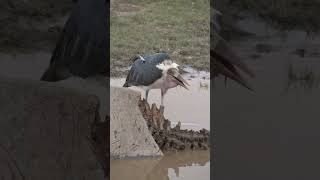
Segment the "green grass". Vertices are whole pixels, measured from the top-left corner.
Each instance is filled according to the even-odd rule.
[[[233,16],[237,16],[239,10],[247,10],[255,14],[281,30],[288,30],[297,29],[304,30],[308,32],[318,32],[320,28],[320,0],[239,0],[233,1],[225,0],[221,0],[221,4],[219,8],[226,14],[230,14]]]
[[[111,33],[111,76],[123,75],[123,72],[114,69],[119,68],[127,67],[132,63],[129,59],[137,54],[149,54],[162,51],[168,52],[174,60],[181,64],[190,65],[198,69],[209,70],[209,24],[210,8],[208,0],[159,0],[155,1],[147,0],[123,0],[114,2],[112,5],[110,35]]]
[[[0,0],[0,52],[28,52],[42,50],[50,51],[53,49],[58,38],[64,23],[59,21],[70,12],[73,6],[73,2],[70,0],[45,0],[47,1],[39,0],[17,1],[12,1]]]

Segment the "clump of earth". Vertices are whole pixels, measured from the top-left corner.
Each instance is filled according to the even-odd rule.
[[[147,123],[149,129],[152,135],[159,147],[164,153],[169,152],[175,151],[196,150],[206,150],[210,148],[210,131],[206,130],[207,129],[202,129],[198,131],[191,130],[181,129],[181,123],[178,123],[175,127],[171,128],[171,122],[165,118],[163,113],[165,108],[161,105],[158,109],[154,103],[151,107],[146,100],[140,100],[139,105],[140,110],[143,116]]]

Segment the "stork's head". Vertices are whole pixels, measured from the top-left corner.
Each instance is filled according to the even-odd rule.
[[[163,80],[165,81],[165,86],[168,88],[173,88],[179,85],[183,87],[188,90],[188,89],[186,85],[190,86],[189,85],[186,80],[183,79],[179,71],[179,65],[174,62],[170,59],[165,59],[160,63],[155,66],[162,71],[162,74],[164,78]]]
[[[178,85],[182,86],[183,87],[188,90],[187,86],[185,85],[188,85],[189,87],[189,85],[186,80],[185,81],[179,72],[178,68],[169,68],[166,73],[167,73],[166,80],[168,84],[168,85],[170,88],[175,87]]]

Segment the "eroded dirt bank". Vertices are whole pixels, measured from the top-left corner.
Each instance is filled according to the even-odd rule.
[[[147,123],[149,129],[153,137],[160,148],[164,153],[172,151],[197,150],[207,150],[210,146],[210,133],[207,129],[202,129],[198,131],[190,130],[184,130],[180,129],[182,123],[178,123],[174,128],[171,128],[171,124],[170,120],[166,119],[163,114],[164,112],[164,107],[157,108],[155,104],[151,104],[151,108],[148,102],[144,100],[140,100],[139,105],[141,112]]]

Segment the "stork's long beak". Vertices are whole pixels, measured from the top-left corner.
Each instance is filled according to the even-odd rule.
[[[176,75],[171,75],[170,73],[170,75],[176,79],[179,85],[183,87],[188,90],[189,90],[186,85],[190,86],[188,82],[182,77],[180,73]]]
[[[216,60],[216,64],[218,67],[221,74],[231,79],[232,79],[245,87],[251,90],[253,90],[253,89],[245,79],[238,71],[237,68],[242,71],[249,75],[250,77],[254,77],[255,76],[253,72],[248,68],[246,64],[244,64],[241,60],[236,54],[229,46],[225,40],[220,37],[215,49],[211,50],[211,56]]]

